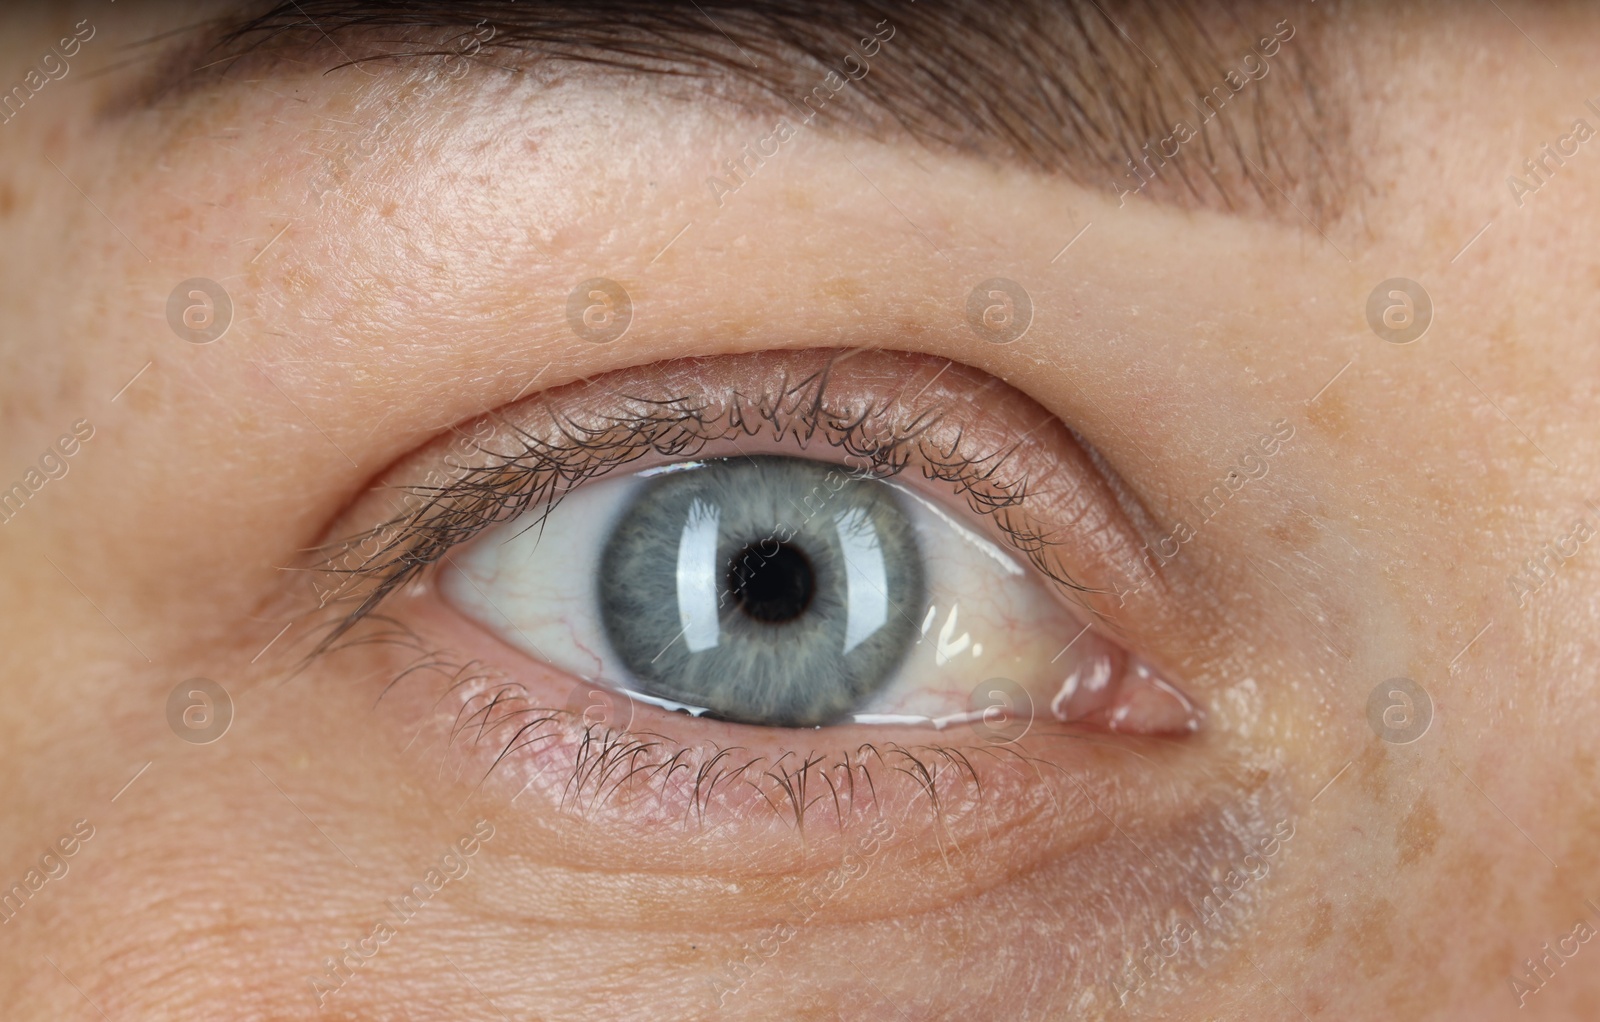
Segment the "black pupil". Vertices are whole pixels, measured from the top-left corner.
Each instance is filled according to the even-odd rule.
[[[779,624],[795,620],[807,610],[816,592],[816,576],[809,558],[798,547],[780,543],[774,553],[765,553],[755,545],[748,546],[730,563],[727,583],[736,605],[750,618],[764,623]]]

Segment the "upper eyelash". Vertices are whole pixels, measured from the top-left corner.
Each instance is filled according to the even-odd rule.
[[[360,598],[357,608],[335,621],[310,656],[322,654],[395,591],[461,544],[492,526],[518,517],[538,504],[542,510],[528,528],[539,528],[568,491],[650,454],[691,458],[713,442],[768,433],[777,440],[789,435],[804,444],[818,437],[851,457],[866,459],[867,471],[881,479],[900,474],[915,455],[926,478],[954,485],[975,513],[991,517],[1010,544],[1048,578],[1069,590],[1094,593],[1051,563],[1045,554],[1057,542],[1031,524],[1021,510],[1028,498],[1027,478],[1006,481],[1000,475],[1020,444],[985,453],[965,452],[961,430],[945,450],[927,436],[945,414],[930,407],[900,417],[899,427],[889,431],[892,401],[871,402],[853,410],[827,407],[834,360],[824,368],[792,382],[785,375],[777,385],[753,396],[731,389],[725,402],[618,395],[615,402],[627,412],[597,415],[597,424],[587,426],[569,415],[551,414],[554,439],[510,427],[523,449],[508,454],[475,445],[489,460],[478,466],[457,466],[460,474],[448,484],[405,488],[424,503],[375,527],[319,549],[313,571],[338,579],[338,585],[319,589],[318,608]],[[362,547],[373,547],[366,556],[356,556]]]

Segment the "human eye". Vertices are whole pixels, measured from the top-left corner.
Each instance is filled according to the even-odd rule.
[[[892,441],[846,429],[812,430],[806,442],[782,439],[816,393],[835,427],[864,396],[815,377],[791,389],[788,408],[774,407],[764,429],[740,440],[718,434],[719,418],[697,419],[689,433],[698,454],[577,487],[492,527],[452,558],[439,583],[446,600],[510,645],[574,676],[655,706],[752,725],[800,727],[843,723],[987,727],[996,711],[1030,719],[1036,708],[1059,722],[1096,722],[1114,729],[1181,732],[1198,726],[1198,714],[1177,691],[1079,619],[1049,579],[981,528],[969,507],[952,508],[952,486],[921,478],[933,418],[910,410],[915,427]],[[989,454],[960,452],[944,466],[959,481],[999,460]],[[668,402],[668,417],[711,407],[704,395]],[[881,421],[907,413],[880,409]],[[654,443],[646,458],[662,458]]]
[[[640,367],[541,394],[460,431],[393,471],[350,517],[378,522],[331,545],[320,565],[331,652],[361,644],[363,618],[392,622],[394,610],[452,652],[428,649],[429,666],[458,665],[448,704],[457,734],[470,733],[497,765],[523,757],[547,764],[597,739],[660,742],[660,758],[706,742],[762,748],[781,759],[802,732],[936,747],[1012,745],[1025,735],[1178,737],[1198,731],[1203,714],[1178,683],[1116,636],[1117,595],[1151,583],[1150,568],[1102,471],[1065,426],[1000,381],[965,366],[895,351],[756,352]]]

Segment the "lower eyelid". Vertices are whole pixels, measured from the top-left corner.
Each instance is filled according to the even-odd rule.
[[[415,628],[426,654],[399,666],[387,648],[367,648],[358,635],[330,658],[348,667],[354,660],[377,660],[365,673],[383,672],[383,712],[407,728],[408,740],[450,760],[442,773],[460,777],[485,797],[510,799],[531,813],[573,816],[622,835],[757,832],[771,836],[773,824],[813,842],[820,835],[851,832],[883,817],[915,830],[937,825],[950,837],[979,822],[990,839],[996,820],[1026,806],[1030,814],[1083,784],[1106,785],[1105,796],[1115,801],[1126,779],[1118,777],[1133,762],[1178,754],[1168,740],[1131,738],[1040,721],[1017,741],[981,726],[938,732],[917,728],[779,729],[692,718],[632,701],[524,658],[447,610],[424,587],[406,594],[395,611]],[[494,665],[521,662],[515,673]]]

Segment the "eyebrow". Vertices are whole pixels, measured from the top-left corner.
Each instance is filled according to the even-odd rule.
[[[453,3],[422,0],[290,0],[248,5],[185,32],[123,103],[123,109],[159,107],[182,96],[290,71],[374,69],[462,57],[514,73],[542,64],[572,64],[636,75],[733,82],[740,102],[781,117],[821,123],[1059,175],[1128,203],[1142,197],[1163,203],[1325,222],[1340,216],[1361,175],[1350,144],[1350,97],[1325,66],[1342,55],[1331,21],[1315,7],[1282,18],[1278,4],[1183,0],[1148,5],[1080,0],[504,0]]]

